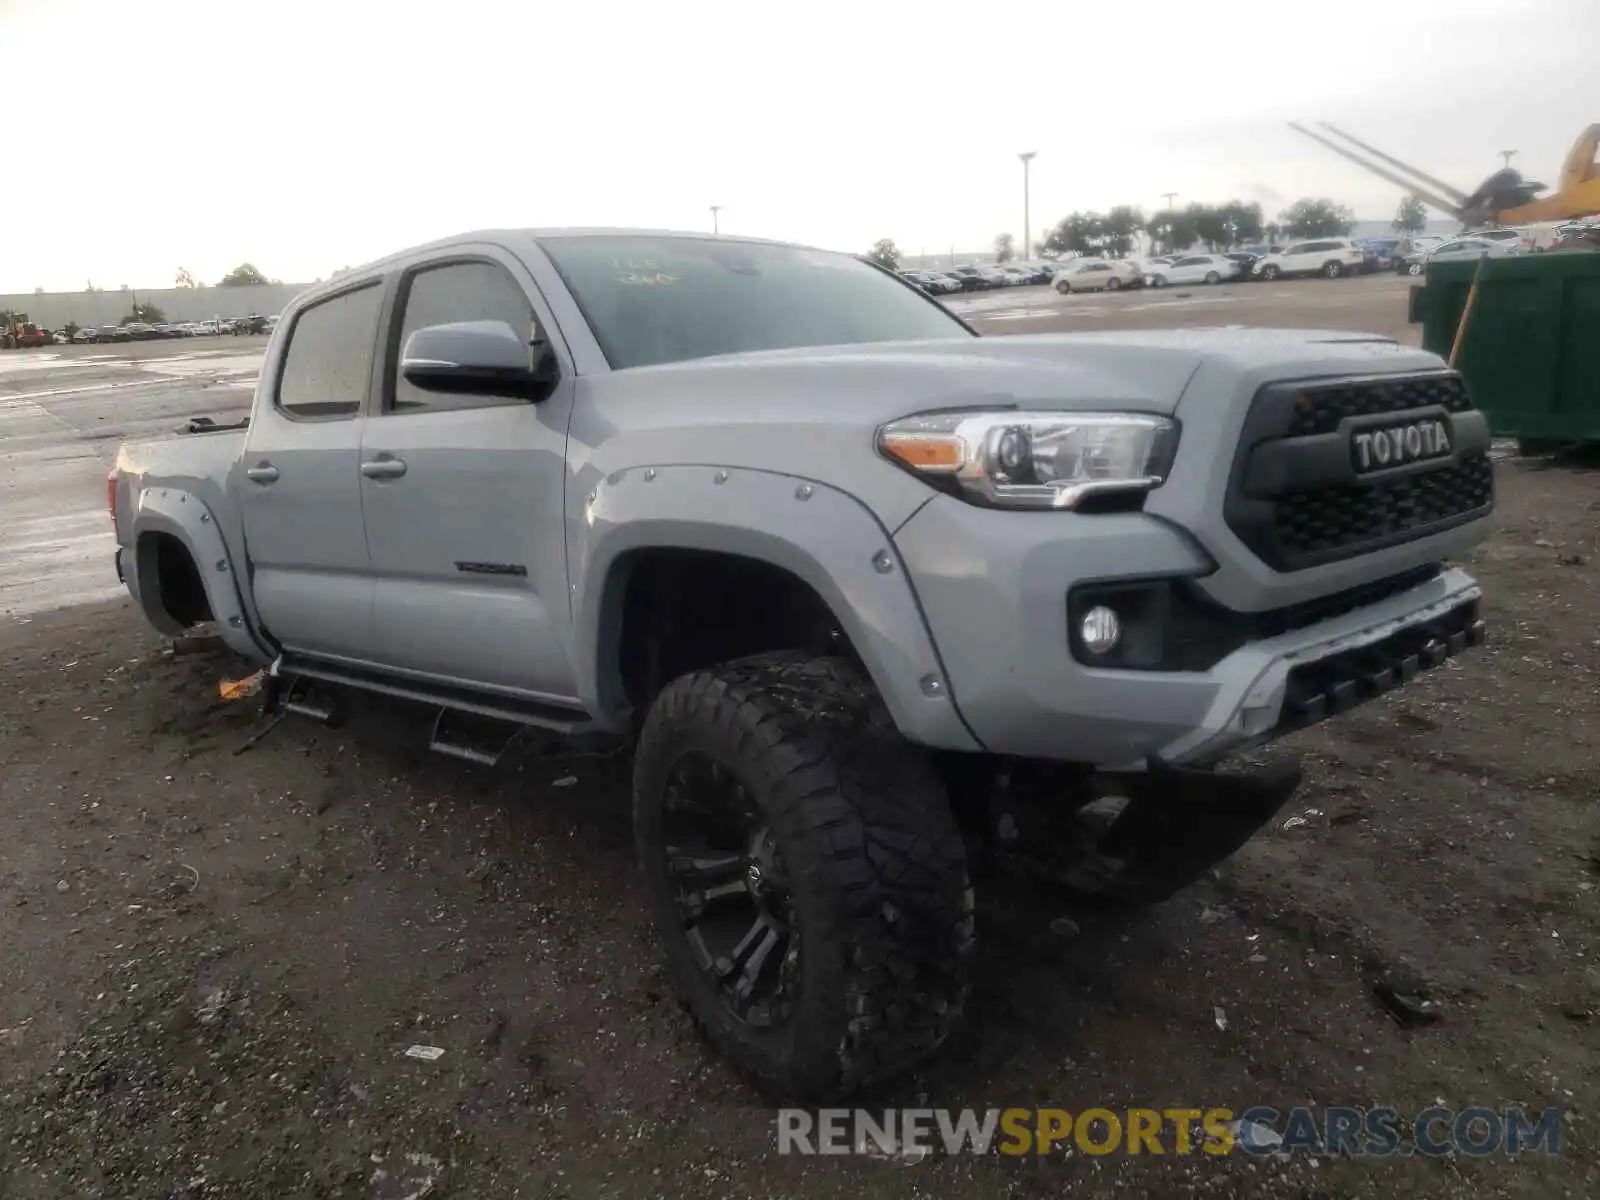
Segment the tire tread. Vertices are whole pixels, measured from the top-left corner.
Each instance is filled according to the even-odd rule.
[[[767,1086],[798,1098],[845,1094],[909,1068],[941,1045],[958,1025],[970,989],[969,966],[975,946],[973,897],[964,844],[940,781],[922,751],[901,739],[871,683],[845,660],[785,651],[760,654],[680,676],[659,693],[641,732],[637,764],[659,763],[682,727],[706,722],[721,729],[765,785],[770,814],[808,841],[807,886],[833,898],[823,916],[826,940],[838,948],[841,994],[831,1056],[750,1054],[742,1026],[703,1009],[691,988],[688,1007],[708,1040]],[[659,801],[642,764],[635,773],[636,829],[648,828],[643,807]],[[658,852],[640,837],[641,860]],[[665,937],[669,959],[676,947]]]

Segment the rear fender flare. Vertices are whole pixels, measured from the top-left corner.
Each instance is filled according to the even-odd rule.
[[[185,547],[195,565],[207,597],[219,637],[231,649],[252,660],[270,661],[275,653],[258,639],[250,626],[238,592],[241,585],[215,515],[196,495],[175,487],[155,487],[144,490],[139,497],[133,520],[136,577],[139,596],[149,619],[161,632],[176,635],[184,631],[166,616],[161,603],[154,546],[146,535],[159,533],[173,536]]]
[[[614,471],[577,504],[569,555],[579,694],[592,712],[616,713],[621,705],[619,682],[613,677],[630,553],[652,549],[684,549],[724,553],[765,562],[803,581],[827,604],[866,667],[902,734],[923,745],[952,750],[982,750],[961,716],[909,576],[890,534],[866,506],[849,493],[813,480],[771,472],[706,465],[675,465]]]

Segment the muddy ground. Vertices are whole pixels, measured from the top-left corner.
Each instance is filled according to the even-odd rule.
[[[1288,812],[1210,880],[1141,918],[1092,924],[1047,951],[989,929],[971,1032],[923,1073],[870,1098],[872,1104],[1126,1106],[1352,1105],[1566,1108],[1555,1159],[1270,1160],[1085,1157],[887,1160],[778,1158],[770,1107],[702,1046],[668,995],[630,859],[625,756],[582,757],[534,744],[492,773],[425,756],[407,713],[372,709],[338,732],[292,717],[237,754],[262,727],[251,704],[216,701],[225,659],[172,652],[124,601],[31,618],[0,630],[0,1197],[12,1198],[781,1196],[970,1198],[1081,1195],[1572,1197],[1600,1195],[1596,1049],[1600,1044],[1600,845],[1595,768],[1600,759],[1600,473],[1503,463],[1498,533],[1471,561],[1487,589],[1493,644],[1422,678],[1400,694],[1298,736],[1310,783]],[[1373,1000],[1371,982],[1387,973],[1431,993],[1440,1019],[1405,1030]],[[434,1062],[404,1056],[413,1044],[443,1049]]]

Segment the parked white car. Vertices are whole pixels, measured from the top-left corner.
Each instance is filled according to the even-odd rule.
[[[1474,231],[1469,235],[1474,238],[1490,241],[1521,242],[1525,244],[1531,244],[1531,240],[1522,229],[1516,228],[1499,227]]]
[[[1141,278],[1138,267],[1129,261],[1083,258],[1071,261],[1055,274],[1051,283],[1057,291],[1064,295],[1074,292],[1101,290],[1119,290],[1124,287],[1137,285]]]
[[[1349,238],[1325,238],[1295,242],[1279,253],[1268,255],[1255,264],[1254,274],[1264,280],[1271,281],[1282,277],[1316,275],[1334,278],[1357,273],[1364,262],[1364,251]]]
[[[1478,234],[1470,237],[1457,238],[1407,256],[1399,266],[1402,273],[1417,276],[1424,274],[1427,265],[1432,262],[1474,260],[1486,256],[1495,258],[1518,256],[1530,252],[1520,239],[1491,239]]]
[[[1161,287],[1173,284],[1215,284],[1239,277],[1242,269],[1239,263],[1222,255],[1198,254],[1182,256],[1169,263],[1152,262],[1145,268],[1145,281],[1151,287]]]

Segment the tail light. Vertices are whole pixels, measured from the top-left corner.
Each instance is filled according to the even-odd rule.
[[[107,473],[106,480],[108,510],[114,526],[116,522],[117,492],[117,474],[114,468]]]

